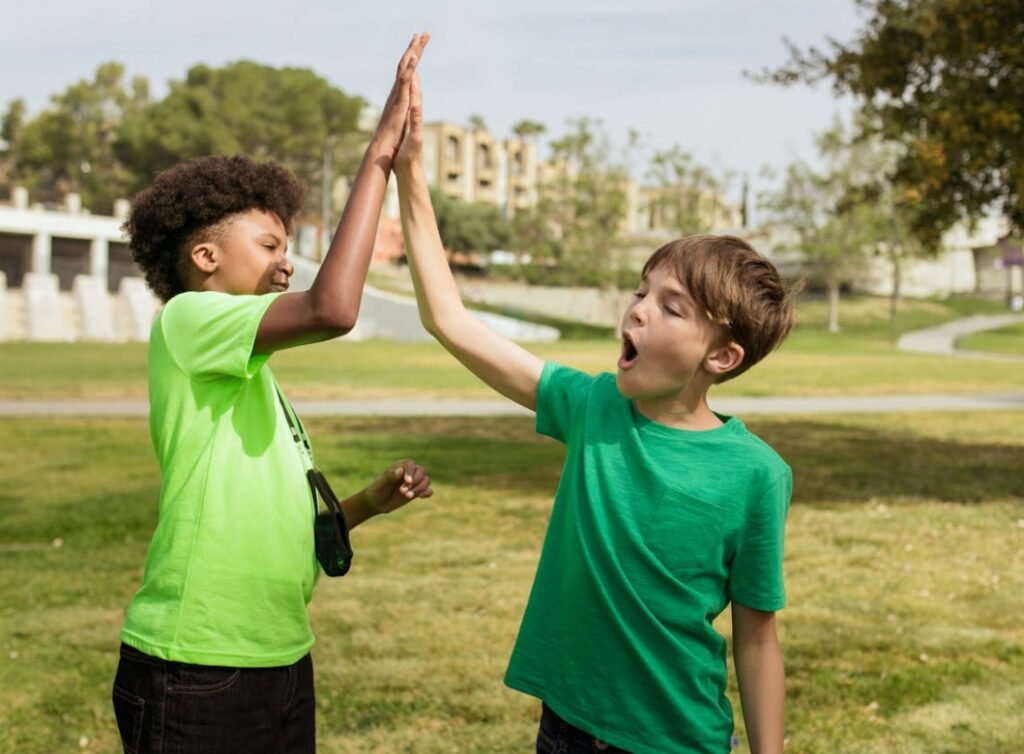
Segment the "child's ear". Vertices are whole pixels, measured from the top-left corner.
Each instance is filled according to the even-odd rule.
[[[742,363],[745,353],[743,347],[732,340],[723,345],[715,347],[705,356],[704,367],[707,372],[713,375],[719,375],[724,374],[736,368]]]
[[[216,271],[218,267],[218,251],[214,244],[206,242],[194,245],[190,252],[190,258],[193,266],[202,273],[209,275]]]

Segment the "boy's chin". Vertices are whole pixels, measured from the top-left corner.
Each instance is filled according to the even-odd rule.
[[[634,382],[628,371],[619,368],[616,375],[616,381],[617,387],[621,395],[626,398],[632,400],[640,397],[640,392]]]

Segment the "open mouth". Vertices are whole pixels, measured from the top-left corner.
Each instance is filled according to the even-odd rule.
[[[635,365],[639,355],[636,346],[631,337],[628,333],[623,333],[623,341],[621,354],[617,364],[620,369],[628,369]]]

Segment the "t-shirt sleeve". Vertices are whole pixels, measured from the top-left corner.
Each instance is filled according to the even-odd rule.
[[[783,574],[784,528],[792,491],[792,472],[787,468],[778,474],[751,503],[730,571],[727,596],[733,601],[755,610],[774,611],[785,607],[785,594]]]
[[[234,295],[216,292],[188,292],[177,295],[168,302],[161,315],[161,325],[167,348],[177,365],[189,376],[197,378],[214,378],[220,376],[230,376],[247,379],[253,376],[269,358],[269,354],[253,354],[255,338],[261,321],[267,309],[280,293],[260,295]]]
[[[585,405],[588,393],[595,378],[583,372],[551,362],[546,362],[537,387],[536,414],[536,431],[564,443],[569,435],[573,424],[581,413],[581,407]]]

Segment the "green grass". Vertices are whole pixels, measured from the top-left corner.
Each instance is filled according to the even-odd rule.
[[[1024,358],[1024,324],[1016,324],[1010,326],[974,334],[960,339],[957,344],[958,348],[971,351],[986,352],[1014,355]]]
[[[949,392],[1001,392],[1018,390],[1024,382],[1024,363],[992,363],[900,353],[893,344],[899,333],[945,321],[971,310],[986,310],[988,302],[956,299],[949,301],[906,301],[895,327],[889,325],[886,299],[859,297],[843,302],[843,332],[833,336],[824,331],[825,303],[817,300],[802,301],[798,314],[799,324],[782,349],[745,375],[716,389],[721,395],[864,395]],[[291,398],[341,399],[435,397],[440,398],[493,398],[495,394],[471,375],[434,342],[409,344],[390,341],[350,342],[343,340],[276,353],[271,364]],[[144,345],[54,344],[0,343],[0,398],[144,398],[146,394]],[[614,369],[619,347],[617,340],[586,338],[528,346],[534,353],[592,372]]]
[[[749,426],[780,450],[794,468],[796,490],[788,524],[786,565],[789,605],[779,618],[788,676],[788,752],[815,754],[963,754],[1016,750],[1024,736],[1024,605],[1018,596],[1024,592],[1024,412],[757,419]],[[357,560],[353,573],[342,580],[321,580],[314,601],[320,750],[329,754],[472,752],[502,754],[531,750],[536,703],[503,687],[500,680],[530,586],[562,457],[560,445],[535,436],[527,419],[408,419],[401,420],[323,419],[308,422],[322,464],[340,491],[355,488],[395,457],[409,454],[429,466],[437,496],[355,531]],[[114,752],[117,743],[109,696],[122,613],[139,581],[160,485],[143,420],[5,419],[0,429],[0,753]]]

